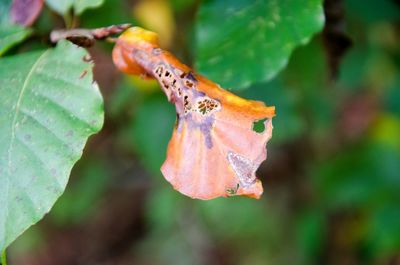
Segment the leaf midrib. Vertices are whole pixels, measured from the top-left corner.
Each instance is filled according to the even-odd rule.
[[[25,79],[19,94],[18,97],[15,107],[15,112],[13,118],[13,120],[11,126],[11,131],[10,144],[8,150],[8,173],[10,177],[11,175],[11,155],[14,143],[15,138],[16,122],[20,111],[20,107],[22,100],[24,94],[33,74],[41,61],[49,51],[48,49],[47,51],[43,52],[43,54],[39,56],[35,63],[32,66]]]
[[[13,118],[13,120],[11,126],[11,132],[10,143],[8,149],[8,158],[7,167],[8,177],[9,179],[11,176],[11,165],[12,167],[11,156],[13,147],[15,139],[16,124],[23,96],[30,81],[32,77],[32,75],[35,71],[40,63],[48,52],[50,50],[47,50],[40,55],[36,61],[32,66],[25,79],[21,89],[19,93],[17,101],[15,107],[15,112]],[[3,207],[5,208],[6,212],[4,216],[5,217],[4,224],[5,230],[7,227],[8,217],[9,211],[8,206]],[[5,189],[6,193],[7,193],[5,197],[8,197],[10,182],[8,178],[7,181],[5,181],[6,188]]]

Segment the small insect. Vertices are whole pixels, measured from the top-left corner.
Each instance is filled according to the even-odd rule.
[[[207,199],[237,195],[259,198],[263,191],[261,181],[256,178],[255,173],[261,162],[266,159],[266,145],[272,134],[272,118],[275,114],[275,108],[266,106],[261,102],[246,100],[227,91],[204,77],[197,74],[191,69],[177,60],[172,54],[161,49],[158,44],[158,38],[156,34],[137,27],[133,27],[124,32],[117,40],[113,52],[113,63],[122,71],[131,74],[151,76],[157,80],[169,101],[175,104],[178,119],[168,146],[166,159],[161,168],[164,177],[172,184],[175,189],[192,198]],[[263,130],[253,130],[253,124],[261,120],[263,124]]]

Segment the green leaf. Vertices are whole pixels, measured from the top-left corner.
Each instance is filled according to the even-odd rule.
[[[108,25],[123,24],[129,22],[135,24],[132,17],[131,10],[128,8],[126,8],[126,2],[119,0],[115,1],[105,1],[102,5],[95,9],[88,10],[82,14],[81,19],[81,27],[86,28],[93,28],[104,27],[104,25]]]
[[[367,1],[361,0],[345,0],[345,7],[348,14],[348,17],[353,19],[356,18],[366,23],[371,23],[383,21],[397,21],[400,17],[400,9],[396,5],[395,1],[389,0],[371,0]]]
[[[72,8],[73,8],[75,13],[79,15],[83,13],[86,9],[91,8],[95,8],[100,6],[103,4],[104,0],[46,0],[47,5],[55,11],[62,15],[64,15]]]
[[[296,225],[296,242],[302,253],[306,256],[304,257],[308,262],[302,264],[311,264],[313,259],[318,256],[322,248],[325,237],[325,221],[323,214],[315,207],[309,210],[303,210],[299,216],[295,219]]]
[[[0,56],[6,52],[9,49],[22,41],[31,34],[32,30],[19,25],[0,25]]]
[[[11,0],[2,0],[0,3],[0,56],[6,52],[6,51],[22,41],[31,34],[32,30],[24,27],[20,25],[14,24],[11,23],[9,13],[11,4]]]
[[[318,192],[318,202],[325,208],[333,209],[362,207],[366,208],[390,201],[398,197],[398,191],[400,187],[400,180],[398,173],[400,170],[400,152],[391,146],[365,141],[357,145],[348,147],[320,164],[316,164],[311,170],[314,183]]]
[[[9,13],[11,5],[11,0],[4,0],[0,1],[0,25],[10,24],[10,18]]]
[[[103,4],[104,0],[75,0],[74,3],[74,10],[78,15],[83,13],[83,11],[89,8],[95,8],[100,6]]]
[[[199,71],[211,79],[218,82],[224,87],[235,89],[243,89],[254,83],[269,80],[275,76],[287,63],[291,53],[296,46],[307,43],[313,34],[321,30],[324,22],[323,10],[321,0],[287,0],[283,1],[273,0],[267,1],[251,0],[231,1],[215,0],[203,2],[198,15],[196,37],[196,66]]]
[[[370,223],[367,231],[367,237],[372,253],[379,258],[382,258],[395,255],[398,253],[400,246],[400,211],[398,211],[398,201],[393,201],[388,203],[384,206],[376,211],[372,212],[372,218],[370,218]]]
[[[99,131],[103,123],[103,105],[102,98],[97,85],[92,79],[92,65],[82,58],[87,55],[85,50],[69,43],[62,41],[53,49],[4,58],[0,60],[0,213],[0,250],[5,248],[25,230],[30,226],[38,221],[47,213],[64,190],[73,165],[81,157],[83,148],[89,136]]]
[[[384,99],[386,104],[385,105],[388,111],[389,111],[395,114],[399,117],[400,117],[400,104],[398,104],[400,97],[400,89],[398,89],[400,86],[400,73],[398,73],[398,77],[397,78],[391,86],[387,89],[386,94]]]
[[[6,250],[4,250],[1,254],[1,264],[6,265],[7,265],[7,259]]]
[[[46,4],[52,9],[58,13],[62,15],[66,14],[72,7],[74,2],[74,0],[45,0]]]

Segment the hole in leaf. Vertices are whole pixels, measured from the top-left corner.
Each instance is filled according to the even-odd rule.
[[[254,121],[253,124],[252,130],[255,132],[259,133],[263,133],[265,130],[265,126],[264,122],[268,119],[266,118],[256,121]]]

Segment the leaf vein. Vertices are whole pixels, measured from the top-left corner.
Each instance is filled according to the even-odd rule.
[[[17,100],[15,107],[15,111],[12,122],[11,127],[11,134],[10,143],[7,151],[8,155],[7,167],[8,175],[7,187],[5,188],[5,192],[7,193],[5,197],[8,198],[6,202],[8,204],[9,199],[9,192],[11,175],[11,171],[12,165],[11,156],[15,138],[15,134],[17,122],[17,119],[22,99],[29,82],[30,81],[35,70],[38,66],[49,50],[47,50],[41,55],[33,65],[26,77],[24,81],[23,85],[19,94]],[[4,206],[6,212],[4,216],[4,228],[6,232],[8,225],[9,208],[8,205]]]
[[[8,150],[8,171],[10,177],[11,175],[11,166],[12,168],[11,155],[15,138],[15,133],[17,125],[17,120],[23,96],[28,85],[31,79],[34,72],[49,50],[48,50],[42,54],[36,61],[28,73],[25,79],[22,87],[18,96],[18,98],[15,107],[15,111],[11,127],[11,135],[10,144]]]

